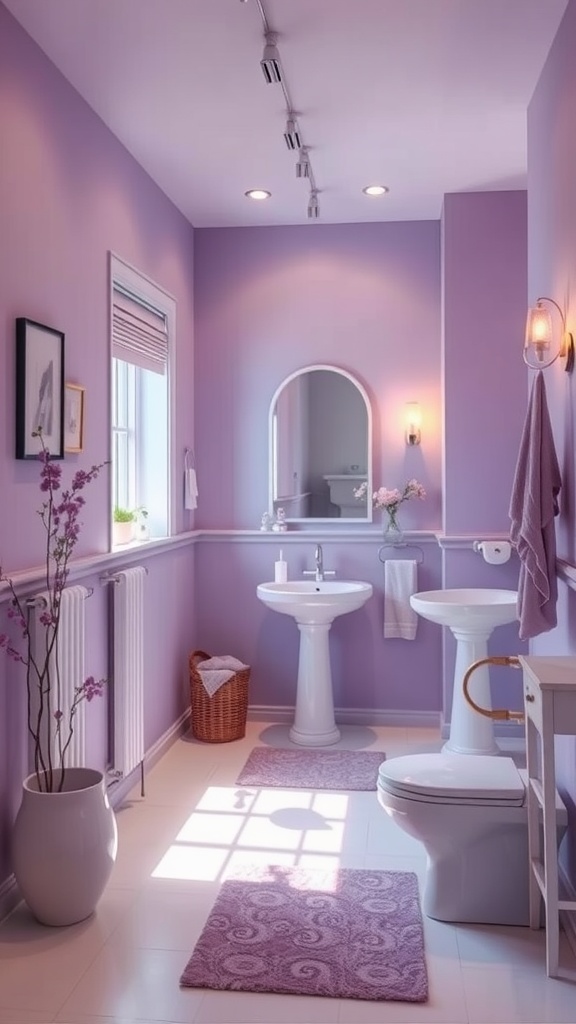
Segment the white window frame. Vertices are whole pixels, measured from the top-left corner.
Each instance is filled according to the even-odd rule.
[[[166,368],[168,412],[168,445],[167,458],[168,480],[168,536],[174,536],[176,532],[176,481],[173,469],[173,450],[176,433],[176,382],[177,378],[176,355],[176,301],[174,297],[151,279],[139,271],[116,254],[110,250],[109,257],[109,294],[110,298],[109,315],[109,385],[110,407],[109,454],[112,466],[114,455],[113,430],[114,416],[113,403],[113,296],[115,283],[121,285],[136,296],[143,299],[165,315],[168,339],[167,362]],[[113,547],[113,531],[111,514],[109,529],[109,545]],[[113,499],[110,494],[110,507]]]

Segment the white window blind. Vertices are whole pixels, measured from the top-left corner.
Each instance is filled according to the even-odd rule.
[[[168,337],[166,315],[151,304],[114,282],[113,293],[113,357],[159,374],[166,374],[168,354],[167,347]]]

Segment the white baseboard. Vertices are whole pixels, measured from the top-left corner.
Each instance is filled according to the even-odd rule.
[[[180,717],[153,745],[145,754],[144,763],[144,789],[146,772],[154,766],[180,736],[186,732],[189,724],[190,710],[186,709]],[[127,776],[117,781],[110,782],[108,789],[108,794],[112,808],[117,807],[131,790],[138,784],[141,776],[141,770],[139,766]]]
[[[0,886],[0,922],[4,920],[16,907],[21,900],[21,896],[13,873]]]
[[[440,725],[440,716],[439,712],[387,710],[389,711],[342,708],[335,708],[336,724],[347,725],[416,728],[431,728],[438,729]],[[260,721],[284,723],[292,724],[294,717],[294,706],[287,707],[256,705],[251,705],[248,710],[248,719],[252,721]]]
[[[561,925],[567,936],[572,951],[576,957],[576,914],[572,911],[560,911],[560,917]],[[565,869],[561,863],[559,865],[559,875],[562,891],[562,898],[576,902],[576,890],[567,874]]]
[[[514,740],[517,739],[525,743],[525,733],[523,725],[519,725],[512,722],[494,722],[494,735],[501,738]],[[450,722],[444,721],[441,728],[441,734],[444,739],[449,738],[450,732]]]

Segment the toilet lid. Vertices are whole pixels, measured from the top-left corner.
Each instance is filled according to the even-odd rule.
[[[467,755],[435,753],[403,756],[384,761],[379,770],[379,785],[393,793],[413,799],[421,798],[426,801],[451,802],[458,800],[467,803],[478,801],[511,804],[521,806],[524,801],[525,788],[521,777],[512,759],[508,757],[481,755]]]

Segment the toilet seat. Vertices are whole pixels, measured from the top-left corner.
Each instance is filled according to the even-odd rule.
[[[403,756],[384,761],[379,770],[377,788],[399,798],[426,803],[489,806],[523,806],[525,798],[525,785],[511,757],[435,753]]]

